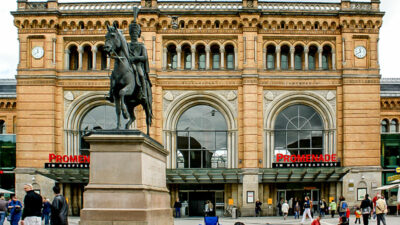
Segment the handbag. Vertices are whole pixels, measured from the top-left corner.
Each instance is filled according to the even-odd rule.
[[[369,206],[365,208],[362,208],[362,214],[370,214],[371,212],[371,207]]]

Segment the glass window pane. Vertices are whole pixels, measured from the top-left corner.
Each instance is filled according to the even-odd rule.
[[[309,59],[308,58],[309,66],[309,70],[315,70],[315,56],[310,54],[308,57]]]
[[[191,59],[191,54],[190,52],[186,52],[185,55],[185,69],[191,69],[192,64]]]
[[[216,150],[226,150],[227,148],[227,133],[225,132],[217,132],[215,133],[216,137]]]
[[[218,53],[214,53],[212,56],[213,61],[212,68],[215,69],[219,69],[220,67],[220,54]]]
[[[232,53],[228,53],[227,56],[227,69],[234,69],[234,54]]]
[[[190,141],[189,137],[189,133],[187,132],[177,132],[177,148],[180,149],[189,149],[189,141]]]
[[[206,64],[205,66],[206,62],[205,63],[206,59],[206,55],[204,53],[200,53],[199,55],[198,64],[198,68],[200,69],[204,69],[206,68]]]
[[[272,70],[270,69],[275,69],[275,55],[273,54],[267,54],[267,69]]]
[[[393,133],[397,132],[397,125],[398,127],[397,121],[393,120],[392,119],[390,126],[390,132]]]
[[[328,56],[327,54],[323,54],[322,57],[322,66],[323,70],[327,70],[329,69]]]
[[[171,67],[172,69],[176,69],[177,67],[177,54],[175,53],[171,53]]]
[[[387,132],[387,121],[385,120],[384,119],[381,123],[381,131],[383,132]]]
[[[177,168],[189,168],[189,160],[188,162],[189,151],[179,150],[178,148],[177,153]]]
[[[283,70],[287,70],[289,65],[288,64],[288,54],[284,53],[281,55],[281,69]]]
[[[218,150],[214,151],[210,151],[209,154],[211,156],[210,159],[211,163],[209,167],[207,168],[226,168],[227,166],[227,152],[226,150],[220,151],[222,150]]]
[[[190,148],[193,149],[214,150],[216,146],[215,143],[215,132],[190,132],[190,139],[191,143],[190,144]],[[193,140],[193,144],[192,142]]]
[[[299,147],[302,148],[310,148],[311,146],[311,132],[309,131],[299,131]]]
[[[273,140],[275,140],[274,144],[275,148],[285,149],[286,147],[286,132],[284,131],[275,131],[274,136],[275,134],[275,139]]]
[[[299,147],[298,140],[298,132],[296,131],[287,131],[286,139],[287,149],[292,148],[297,148]]]
[[[295,54],[295,69],[297,70],[301,70],[302,68],[302,58],[301,54]]]
[[[227,130],[227,126],[226,121],[223,115],[219,111],[214,108],[210,106],[204,105],[199,105],[191,108],[184,112],[179,119],[178,123],[177,130],[218,130],[223,131]]]
[[[201,154],[205,154],[205,151],[197,150],[191,150],[189,154],[190,166],[190,168],[202,168],[202,159],[203,155]]]
[[[321,131],[312,131],[312,148],[322,148],[323,144],[323,132]]]

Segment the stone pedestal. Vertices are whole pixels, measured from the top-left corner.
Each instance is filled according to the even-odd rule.
[[[170,201],[169,192],[166,186],[166,157],[168,153],[161,144],[139,131],[133,130],[124,131],[104,130],[94,132],[84,139],[90,143],[90,171],[89,184],[86,186],[84,194],[84,206],[81,212],[81,225],[173,225],[172,210],[170,207]]]

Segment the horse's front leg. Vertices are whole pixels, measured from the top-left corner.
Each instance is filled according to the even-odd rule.
[[[121,123],[120,115],[121,113],[121,100],[118,95],[114,95],[115,105],[116,114],[117,118],[117,125],[116,129],[120,129]]]
[[[129,115],[125,102],[126,102],[125,99],[126,95],[129,95],[133,93],[133,89],[132,85],[127,85],[127,86],[120,90],[119,94],[121,101],[121,106],[123,117],[126,119],[128,119]]]

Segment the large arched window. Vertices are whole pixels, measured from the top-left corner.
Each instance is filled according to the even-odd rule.
[[[185,111],[179,119],[177,126],[177,152],[176,156],[177,168],[225,168],[228,166],[227,157],[227,124],[225,118],[219,111],[212,107],[207,105],[197,105]]]
[[[324,126],[321,117],[315,109],[309,106],[300,104],[296,104],[288,107],[279,113],[276,119],[274,129],[274,135],[275,139],[274,143],[274,154],[296,155],[315,154],[324,154],[323,144]]]
[[[81,121],[79,130],[81,139],[80,140],[80,150],[81,154],[87,154],[90,146],[83,138],[84,135],[93,130],[110,129],[115,129],[117,125],[116,124],[117,119],[114,107],[109,105],[101,105],[93,108],[85,114]],[[127,121],[121,115],[121,124],[124,125]]]

